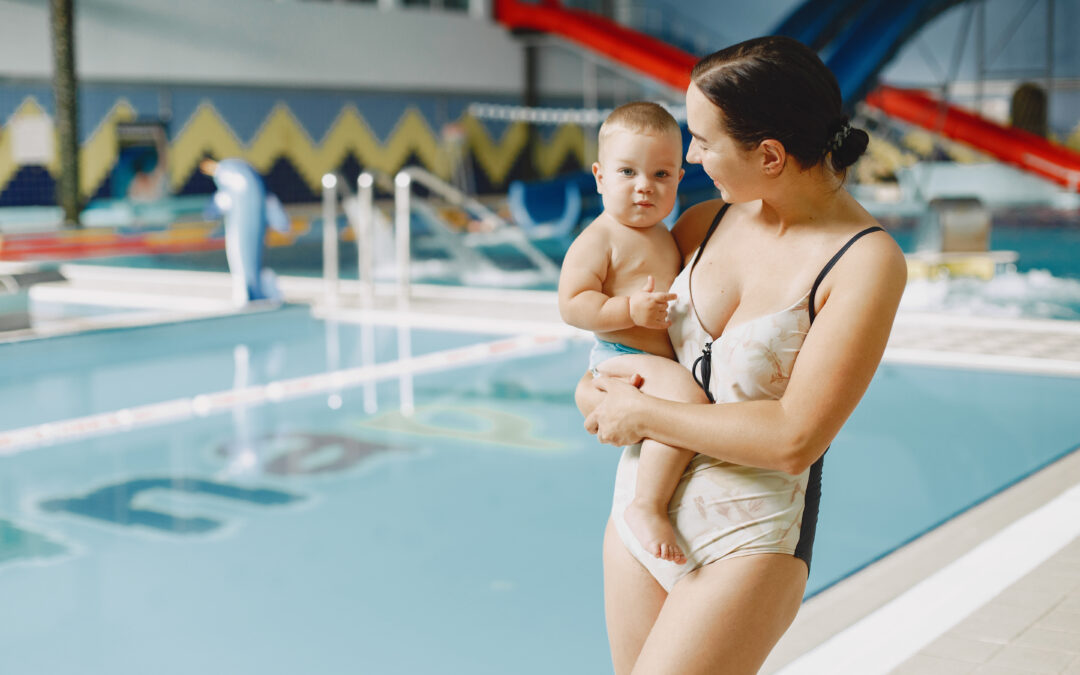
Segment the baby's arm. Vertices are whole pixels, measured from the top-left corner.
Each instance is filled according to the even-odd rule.
[[[595,332],[613,332],[639,326],[656,329],[666,329],[669,324],[667,317],[667,302],[678,297],[673,294],[653,292],[653,281],[651,276],[642,290],[627,296],[609,296],[603,292],[603,285],[607,278],[610,265],[610,243],[601,228],[589,227],[577,237],[567,252],[562,265],[558,291],[559,310],[564,321],[576,327]]]

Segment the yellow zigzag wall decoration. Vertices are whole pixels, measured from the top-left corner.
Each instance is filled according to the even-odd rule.
[[[79,188],[81,195],[85,198],[93,194],[115,164],[118,155],[116,135],[116,123],[136,119],[135,111],[126,100],[120,99],[101,121],[90,137],[82,146],[79,153]],[[11,132],[9,124],[0,130],[0,189],[7,185],[19,168],[12,156],[11,147]],[[10,118],[9,122],[21,117],[49,116],[33,97],[27,97]],[[46,169],[54,178],[59,172],[59,159],[55,150],[59,143],[54,130],[54,154]]]
[[[400,169],[412,154],[419,158],[429,171],[448,179],[452,168],[445,148],[419,111],[407,107],[384,144],[380,142],[358,110],[351,104],[343,108],[321,141],[317,145],[285,104],[276,104],[247,147],[209,102],[202,102],[174,137],[169,152],[168,167],[172,188],[179,191],[188,180],[203,156],[245,158],[260,172],[268,173],[278,158],[287,157],[311,190],[318,192],[322,175],[338,167],[351,151],[363,166],[391,174]],[[520,122],[510,124],[498,140],[493,139],[484,125],[467,114],[459,121],[465,130],[468,148],[492,184],[502,183],[527,144],[527,126]],[[80,189],[85,197],[94,193],[115,165],[118,154],[116,123],[135,120],[137,113],[127,101],[120,98],[80,149]],[[571,154],[583,163],[584,139],[581,128],[567,124],[559,128],[548,142],[539,141],[531,159],[540,176],[553,176]],[[0,127],[0,190],[6,185],[19,169],[11,155],[10,129]],[[47,115],[34,99],[29,96],[11,117]],[[46,167],[54,177],[58,171],[57,157]]]

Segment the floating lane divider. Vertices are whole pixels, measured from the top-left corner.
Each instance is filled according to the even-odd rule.
[[[206,416],[231,409],[338,391],[368,382],[395,377],[446,370],[477,362],[489,362],[494,359],[515,358],[562,348],[567,338],[554,335],[527,335],[467,346],[386,363],[334,371],[195,396],[16,429],[0,433],[0,456],[12,455],[38,446],[68,441],[79,438]]]

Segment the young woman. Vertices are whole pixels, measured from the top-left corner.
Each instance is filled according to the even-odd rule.
[[[584,377],[576,395],[588,429],[604,443],[627,446],[619,463],[612,514],[604,540],[605,606],[616,674],[754,674],[795,617],[805,589],[816,521],[823,455],[867,388],[881,358],[906,280],[906,263],[897,245],[842,187],[846,170],[865,150],[869,137],[847,123],[836,80],[812,50],[789,38],[767,37],[740,43],[704,58],[694,69],[687,93],[687,119],[692,138],[687,161],[702,164],[722,197],[687,210],[673,229],[685,266],[670,289],[679,296],[670,309],[670,334],[677,356],[716,404],[677,403],[648,396],[623,379]],[[646,553],[629,532],[622,515],[634,489],[639,442],[646,438],[697,452],[671,501],[670,515],[687,562],[681,566]]]

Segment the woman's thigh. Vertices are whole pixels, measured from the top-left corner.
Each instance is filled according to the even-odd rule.
[[[613,663],[616,675],[629,675],[660,611],[667,595],[661,586],[627,550],[609,518],[604,538],[603,552],[605,614]]]
[[[800,606],[806,583],[806,565],[788,554],[759,554],[718,561],[698,569],[677,582],[668,597],[639,656],[633,672],[651,675],[667,674],[690,675],[751,675],[757,672],[776,643],[791,624]]]

